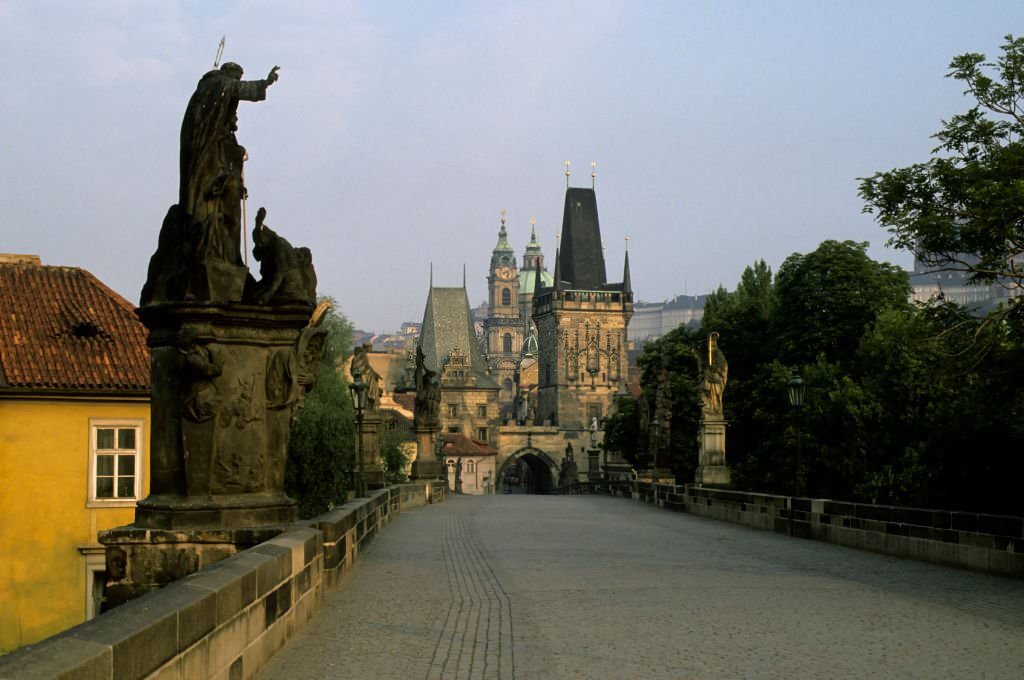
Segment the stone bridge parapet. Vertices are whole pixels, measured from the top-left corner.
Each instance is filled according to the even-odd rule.
[[[709,488],[692,485],[676,486],[637,481],[576,483],[564,493],[598,493],[637,499],[642,502],[710,518],[893,556],[1024,579],[1024,518],[990,514],[877,505]]]
[[[325,590],[335,588],[357,559],[361,548],[399,512],[445,499],[444,484],[404,484],[383,489],[317,517],[290,525],[275,537],[214,564],[161,589],[143,595],[74,628],[0,658],[0,679],[31,678],[87,678],[91,680],[242,678],[251,677],[317,611]]]

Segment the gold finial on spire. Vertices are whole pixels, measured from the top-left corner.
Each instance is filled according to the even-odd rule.
[[[596,189],[596,161],[591,161],[591,167],[592,189]]]
[[[531,236],[534,241],[536,236],[535,232],[536,218],[531,216],[530,220],[531,228]]]
[[[566,185],[567,189],[569,188],[570,166],[571,165],[570,161],[566,160],[565,163],[565,167]]]
[[[629,242],[630,238],[628,234],[629,233],[627,233],[624,238],[625,242],[625,251],[628,253]]]
[[[502,226],[504,226],[506,222],[506,211],[507,210],[503,209],[500,212],[500,221]]]

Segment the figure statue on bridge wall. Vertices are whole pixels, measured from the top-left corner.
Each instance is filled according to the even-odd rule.
[[[316,278],[309,249],[295,247],[264,224],[265,210],[256,215],[254,254],[260,265],[261,281],[254,281],[242,257],[246,192],[243,169],[247,151],[236,140],[238,102],[265,100],[267,88],[279,79],[275,66],[263,80],[243,81],[240,65],[228,63],[203,75],[186,107],[180,130],[179,194],[162,223],[137,314],[147,329],[151,368],[149,459],[149,495],[136,504],[134,524],[102,531],[98,539],[115,558],[119,549],[128,555],[123,579],[108,578],[104,596],[109,606],[188,574],[200,564],[221,559],[251,539],[251,528],[292,524],[297,518],[297,505],[283,490],[290,428],[318,374],[326,333],[322,324],[328,305],[316,306]],[[195,559],[166,563],[167,554],[195,555]],[[214,543],[208,539],[213,530],[219,537]]]
[[[416,387],[415,409],[414,414],[417,429],[437,429],[439,425],[440,383],[437,373],[425,367],[425,356],[421,348],[417,346],[415,375]]]
[[[261,101],[266,98],[267,88],[278,80],[278,66],[273,67],[265,80],[242,81],[243,69],[236,63],[228,62],[202,76],[186,108],[180,131],[179,178],[179,202],[170,208],[161,228],[158,247],[150,262],[147,280],[142,292],[142,305],[171,301],[241,302],[248,274],[240,250],[243,222],[243,202],[247,196],[244,180],[243,164],[247,157],[246,150],[236,139],[238,101]]]
[[[702,406],[702,414],[698,436],[699,448],[699,461],[695,477],[696,483],[700,486],[728,487],[731,482],[731,474],[726,462],[726,433],[727,423],[724,417],[723,402],[723,395],[728,376],[728,364],[718,344],[719,333],[713,332],[708,336],[706,356],[693,347],[703,378],[702,384],[698,387]]]
[[[703,380],[699,388],[699,395],[704,413],[721,417],[723,413],[723,394],[728,380],[728,363],[723,352],[718,345],[719,332],[713,332],[708,336],[706,356],[693,347],[693,351],[698,361]]]

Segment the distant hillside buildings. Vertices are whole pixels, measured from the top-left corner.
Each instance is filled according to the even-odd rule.
[[[998,282],[987,284],[974,284],[969,281],[970,273],[963,271],[943,271],[921,262],[915,258],[913,271],[909,273],[912,290],[911,299],[916,302],[924,302],[939,297],[964,307],[972,314],[983,315],[1008,302],[1013,297],[1020,296],[1024,291],[1018,286],[1002,284]],[[965,260],[969,262],[974,259],[964,255]]]

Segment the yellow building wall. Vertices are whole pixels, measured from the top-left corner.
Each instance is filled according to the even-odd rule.
[[[142,420],[141,498],[149,494],[149,401],[104,401],[0,399],[0,653],[43,639],[86,620],[86,566],[78,546],[97,545],[97,531],[134,522],[134,507],[87,508],[89,484],[90,418]]]

